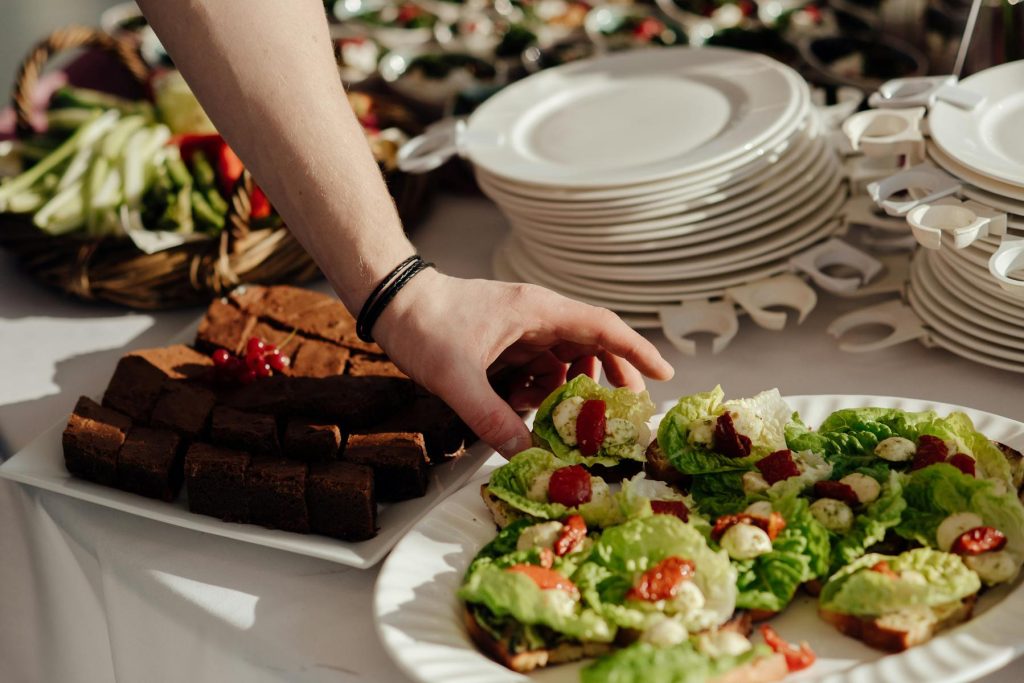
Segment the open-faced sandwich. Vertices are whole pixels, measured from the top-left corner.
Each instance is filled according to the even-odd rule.
[[[1021,455],[984,437],[964,413],[909,412],[885,407],[836,410],[812,431],[773,389],[748,399],[726,400],[721,388],[681,398],[662,419],[653,443],[647,422],[654,410],[647,395],[605,388],[579,377],[553,393],[541,407],[534,424],[535,447],[495,471],[481,492],[502,532],[473,561],[460,592],[473,641],[494,658],[519,672],[580,658],[597,657],[581,671],[584,683],[627,683],[649,681],[739,683],[776,680],[815,661],[809,645],[790,646],[765,624],[760,645],[750,639],[751,624],[785,611],[801,590],[819,597],[819,615],[843,633],[886,651],[902,651],[970,618],[977,596],[989,587],[1015,581],[1024,562],[1024,507],[1020,500]],[[623,479],[627,466],[644,458],[646,471]]]

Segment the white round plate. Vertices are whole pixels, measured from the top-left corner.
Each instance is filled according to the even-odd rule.
[[[486,476],[474,481],[433,509],[400,541],[382,567],[374,591],[374,621],[382,642],[392,659],[407,676],[422,683],[578,683],[581,664],[562,665],[527,676],[510,671],[476,650],[462,624],[462,608],[456,596],[464,573],[475,553],[495,536],[495,526],[478,492]],[[818,657],[814,666],[794,679],[840,683],[956,683],[979,678],[1004,666],[1021,653],[1020,631],[1024,618],[1024,592],[1018,584],[987,592],[980,597],[974,619],[899,655],[885,655],[839,633],[817,617],[813,598],[801,597],[771,624],[788,640],[810,642]],[[895,397],[826,395],[786,397],[808,424],[818,424],[830,413],[840,408],[878,406],[915,411],[934,409],[942,413],[963,409],[986,436],[1024,450],[1024,424],[1007,418],[950,404]]]
[[[793,254],[814,242],[833,234],[836,229],[833,219],[845,200],[846,194],[844,187],[832,193],[829,204],[817,214],[753,245],[742,245],[713,255],[678,259],[655,263],[620,265],[597,265],[569,260],[563,257],[554,257],[531,250],[529,244],[524,244],[539,263],[557,273],[570,273],[605,280],[621,280],[646,282],[717,274],[734,270],[741,262],[743,268],[764,263]]]
[[[995,318],[1004,320],[1024,331],[1024,301],[1017,299],[1013,301],[1000,300],[989,295],[980,287],[966,279],[965,274],[949,265],[934,252],[929,250],[927,254],[928,262],[932,272],[936,277],[941,282],[966,304]]]
[[[479,181],[481,189],[505,211],[543,222],[566,225],[606,224],[616,222],[632,222],[702,210],[709,213],[730,210],[725,206],[751,202],[764,197],[785,184],[817,162],[827,153],[827,146],[821,138],[803,140],[796,147],[773,164],[756,174],[722,190],[692,192],[681,198],[669,195],[667,199],[658,198],[648,203],[623,207],[609,207],[593,209],[579,209],[574,204],[564,203],[539,208],[519,201],[489,186],[486,181]]]
[[[944,337],[989,356],[1024,365],[1024,350],[1020,346],[1009,347],[998,341],[992,341],[996,338],[989,333],[969,323],[963,322],[943,311],[927,288],[915,287],[912,282],[908,289],[908,301],[912,308],[931,329],[936,331]]]
[[[677,48],[625,52],[548,69],[514,84],[491,97],[470,117],[465,137],[465,154],[473,163],[495,175],[527,184],[582,188],[651,182],[706,169],[762,144],[795,119],[808,98],[806,86],[794,70],[766,57],[727,48]]]
[[[942,249],[939,256],[951,269],[955,270],[974,287],[982,289],[987,294],[1015,308],[1019,308],[1022,301],[1003,289],[991,274],[986,265],[981,266],[963,257],[959,250]]]
[[[620,231],[602,226],[567,233],[508,214],[509,223],[530,242],[539,242],[555,248],[587,252],[611,252],[617,254],[648,252],[663,252],[669,249],[704,243],[718,243],[722,238],[759,229],[761,235],[785,225],[792,225],[828,200],[839,182],[839,166],[835,159],[824,159],[821,163],[790,184],[796,191],[787,190],[730,212],[692,223],[671,224],[645,228],[638,224],[623,224]]]
[[[919,254],[911,267],[911,280],[920,291],[925,289],[934,309],[945,313],[951,323],[962,329],[971,330],[974,336],[1024,352],[1024,326],[1015,325],[1000,317],[994,317],[988,314],[987,310],[969,305],[961,299],[958,294],[938,277],[928,261]]]
[[[977,201],[999,211],[1007,212],[1010,225],[1024,221],[1024,201],[1018,202],[1006,197],[966,184],[960,189],[965,198]]]
[[[702,298],[729,287],[745,284],[791,270],[788,258],[779,259],[762,265],[749,268],[738,268],[721,274],[656,282],[620,282],[594,279],[568,274],[554,274],[536,262],[515,240],[510,238],[501,244],[497,251],[515,265],[514,270],[528,277],[535,283],[574,294],[603,296],[612,299],[642,303],[676,302],[696,298]]]
[[[930,144],[927,149],[928,156],[939,166],[952,175],[983,190],[1018,201],[1024,201],[1024,185],[1018,186],[985,176],[961,164],[947,155],[938,145]]]
[[[1021,131],[1024,124],[1024,60],[1004,64],[984,70],[960,81],[959,86],[985,96],[984,101],[971,111],[939,100],[932,106],[928,119],[930,134],[934,143],[952,158],[981,174],[1009,183],[1024,185],[1024,136]]]

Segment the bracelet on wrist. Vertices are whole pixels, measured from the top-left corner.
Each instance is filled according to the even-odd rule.
[[[413,255],[404,260],[379,282],[364,303],[357,318],[356,331],[359,338],[363,341],[369,343],[373,343],[372,330],[379,317],[401,289],[417,274],[427,268],[435,267],[433,263],[426,262],[418,255]]]

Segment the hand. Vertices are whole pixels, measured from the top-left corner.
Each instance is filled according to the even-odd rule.
[[[372,333],[393,360],[411,378],[447,402],[479,437],[508,458],[531,445],[531,436],[516,411],[535,407],[568,377],[584,372],[595,377],[599,361],[610,383],[637,391],[643,389],[643,375],[660,380],[670,379],[674,371],[652,344],[609,311],[574,301],[537,286],[453,278],[429,269],[415,276],[384,311]],[[499,397],[490,382],[499,375],[508,388],[508,402]]]

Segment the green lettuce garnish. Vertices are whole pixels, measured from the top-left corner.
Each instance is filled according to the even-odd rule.
[[[739,655],[725,655],[713,658],[701,652],[689,640],[677,645],[660,648],[647,643],[636,643],[599,659],[582,670],[581,683],[700,683],[720,677],[732,670],[746,665],[760,658],[771,654],[771,650],[765,645],[758,645]]]
[[[557,389],[542,402],[534,418],[533,435],[567,464],[578,464],[614,466],[624,459],[644,461],[650,433],[647,423],[654,414],[655,407],[646,391],[635,393],[627,388],[612,389],[601,386],[586,375],[579,375]],[[637,444],[615,448],[613,452],[602,447],[595,456],[585,456],[574,446],[567,445],[558,434],[552,419],[553,410],[563,401],[572,397],[604,400],[608,417],[629,420],[637,429],[640,438]]]
[[[1019,558],[1024,558],[1024,508],[1013,490],[998,480],[976,479],[945,463],[939,463],[911,473],[903,493],[907,506],[907,511],[896,531],[902,537],[933,547],[937,546],[936,533],[938,527],[947,516],[959,512],[973,512],[979,515],[985,523],[1001,531],[1007,537],[1007,548]]]
[[[977,574],[965,566],[959,556],[926,548],[917,548],[893,557],[874,553],[865,555],[839,570],[823,587],[820,597],[820,606],[828,611],[857,616],[878,616],[917,606],[938,606],[960,600],[977,592],[981,584]],[[897,574],[912,571],[919,575],[912,578],[896,577],[870,569],[881,561],[887,562],[891,570]]]
[[[620,522],[625,518],[617,495],[612,494],[606,482],[599,477],[591,477],[592,497],[591,501],[574,508],[544,500],[537,500],[538,496],[534,490],[556,470],[572,464],[541,448],[532,448],[515,455],[508,463],[492,472],[488,487],[489,492],[519,511],[535,519],[548,520],[559,520],[570,514],[580,514],[589,526],[609,526]],[[539,494],[544,494],[547,488],[541,488]]]
[[[852,528],[842,534],[834,534],[832,554],[832,568],[838,569],[861,556],[872,546],[882,541],[889,529],[896,527],[901,522],[907,503],[903,495],[903,474],[890,470],[881,481],[881,491],[879,497],[856,514]]]

